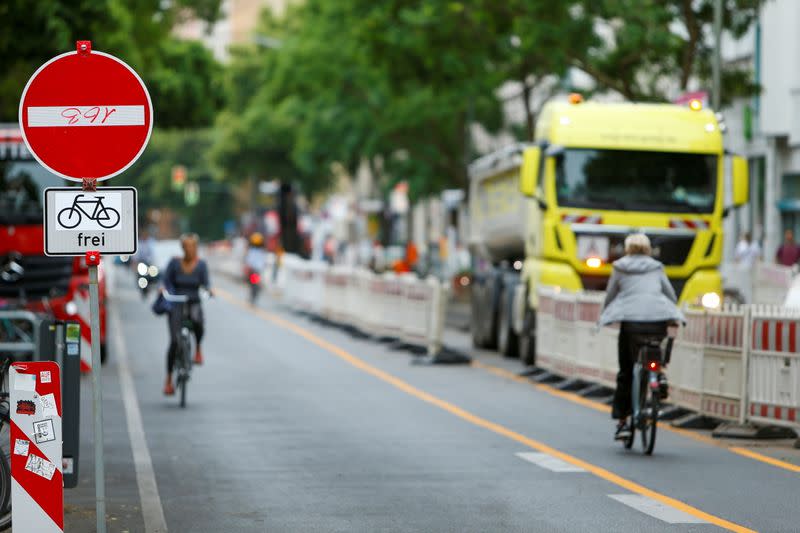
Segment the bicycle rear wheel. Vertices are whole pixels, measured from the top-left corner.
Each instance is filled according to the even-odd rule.
[[[640,427],[642,444],[643,450],[646,455],[651,455],[654,449],[656,437],[658,415],[660,408],[660,400],[659,396],[660,392],[649,386],[647,375],[642,375],[640,394]]]

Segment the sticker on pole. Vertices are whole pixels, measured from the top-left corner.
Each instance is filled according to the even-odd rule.
[[[102,254],[111,255],[132,255],[136,253],[137,245],[137,190],[132,187],[103,187],[93,191],[85,191],[75,187],[46,188],[44,197],[45,255],[83,256],[87,251],[98,251]]]
[[[103,180],[116,176],[132,165],[144,151],[152,130],[153,109],[149,94],[138,74],[121,60],[108,54],[91,50],[91,42],[79,40],[77,50],[56,56],[41,66],[29,80],[22,94],[19,109],[19,122],[23,138],[31,153],[48,170],[68,180],[81,181],[85,178]]]

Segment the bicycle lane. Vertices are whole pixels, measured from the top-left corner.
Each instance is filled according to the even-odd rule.
[[[408,359],[370,342],[357,341],[337,330],[320,328],[314,324],[303,322],[303,327],[323,337],[336,346],[341,346],[379,368],[422,390],[490,421],[532,437],[620,476],[734,522],[769,531],[795,531],[797,521],[796,496],[800,481],[796,474],[729,453],[720,448],[667,432],[659,432],[655,457],[645,457],[638,453],[625,452],[611,441],[612,424],[608,416],[542,392],[528,386],[495,376],[489,379],[475,368],[429,368],[409,366]],[[295,316],[280,314],[292,322],[299,322]]]
[[[136,476],[132,446],[126,423],[126,413],[120,384],[119,361],[112,342],[110,356],[102,368],[103,392],[107,527],[108,532],[132,532],[145,530]],[[92,385],[90,375],[81,375],[80,410],[80,453],[78,487],[64,490],[65,508],[65,531],[94,531],[96,524],[95,516],[94,455],[92,405]],[[111,337],[117,334],[112,324],[109,331]],[[120,306],[115,298],[108,305]]]
[[[582,473],[572,473],[583,479],[565,478],[563,472],[520,467],[519,445],[434,408],[341,361],[324,349],[263,319],[246,308],[221,299],[207,304],[207,364],[193,372],[187,410],[178,409],[176,400],[160,396],[166,329],[161,320],[154,321],[145,307],[132,309],[125,315],[125,335],[140,348],[141,357],[131,357],[144,424],[167,522],[171,531],[482,531],[671,530],[667,525],[634,511],[608,515],[607,482]],[[704,532],[709,526],[685,526]]]

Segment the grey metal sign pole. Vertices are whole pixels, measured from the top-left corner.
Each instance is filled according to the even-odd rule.
[[[90,319],[92,367],[94,433],[95,488],[96,498],[96,521],[98,533],[106,533],[106,520],[104,461],[101,366],[99,297],[98,274],[98,266],[100,259],[99,252],[87,252],[86,257],[89,273]]]

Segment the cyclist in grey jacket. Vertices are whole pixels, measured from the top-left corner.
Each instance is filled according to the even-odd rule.
[[[613,401],[612,418],[618,419],[616,438],[626,438],[631,432],[626,420],[631,413],[631,391],[634,363],[637,355],[631,341],[632,330],[643,325],[666,331],[667,322],[684,322],[684,316],[678,308],[676,294],[665,273],[663,264],[651,257],[651,243],[645,234],[632,234],[625,239],[625,256],[613,263],[613,270],[608,285],[603,309],[599,321],[601,325],[620,323],[618,346],[619,371],[617,377],[617,386]]]

